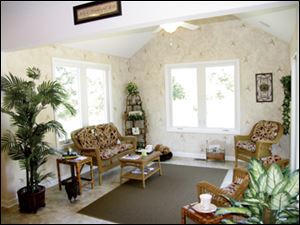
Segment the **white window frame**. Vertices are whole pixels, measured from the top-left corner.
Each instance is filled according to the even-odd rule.
[[[80,108],[79,112],[76,113],[80,115],[81,127],[88,126],[88,113],[87,108],[88,110],[87,93],[87,82],[86,69],[100,69],[106,71],[106,76],[105,80],[106,84],[105,86],[106,90],[105,90],[107,98],[106,105],[108,122],[113,122],[112,105],[113,105],[112,98],[112,86],[111,69],[111,65],[105,64],[101,64],[83,61],[66,59],[58,58],[52,58],[52,68],[53,80],[56,80],[55,73],[55,66],[66,66],[79,68],[80,72],[79,85],[78,89],[81,97],[79,101]],[[63,144],[59,142],[56,136],[57,141],[56,141],[58,145]],[[54,117],[56,120],[56,114],[54,111]],[[70,140],[66,140],[69,142]]]
[[[196,133],[203,133],[226,134],[240,134],[240,78],[239,59],[234,59],[230,60],[208,61],[195,62],[191,63],[171,64],[165,64],[165,79],[166,101],[167,131],[170,132]],[[205,127],[205,121],[206,123],[205,115],[206,117],[205,98],[206,89],[205,84],[205,67],[210,66],[224,66],[226,65],[234,65],[235,67],[234,82],[235,80],[235,126],[233,129],[215,128],[209,128]],[[172,126],[172,114],[173,116],[172,107],[172,102],[171,95],[172,91],[171,76],[171,69],[175,68],[197,68],[197,75],[198,103],[198,127],[176,127]]]

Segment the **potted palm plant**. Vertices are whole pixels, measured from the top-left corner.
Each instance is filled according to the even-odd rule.
[[[44,140],[46,132],[53,131],[60,135],[66,134],[61,124],[55,120],[51,120],[47,122],[37,122],[37,116],[45,109],[49,106],[55,110],[61,105],[65,107],[71,114],[75,114],[75,110],[71,105],[66,102],[68,95],[62,86],[57,81],[45,81],[36,87],[35,81],[39,79],[41,73],[38,68],[33,67],[26,70],[29,79],[25,80],[11,74],[3,76],[1,76],[1,90],[4,93],[3,104],[0,111],[11,116],[12,127],[16,127],[15,131],[6,130],[1,136],[1,151],[6,151],[12,160],[17,160],[20,164],[20,168],[26,170],[26,186],[18,190],[19,207],[21,212],[35,212],[41,207],[45,207],[45,187],[39,184],[40,182],[51,175],[52,173],[42,174],[41,167],[47,160],[47,156],[54,153],[50,145]]]

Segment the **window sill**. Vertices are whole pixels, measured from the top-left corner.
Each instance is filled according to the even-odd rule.
[[[235,135],[240,134],[240,133],[239,129],[208,129],[190,128],[178,128],[170,127],[172,128],[167,128],[167,132],[176,133],[187,133],[204,134],[230,134]]]

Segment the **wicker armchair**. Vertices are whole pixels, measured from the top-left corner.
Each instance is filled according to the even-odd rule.
[[[234,168],[234,172],[232,182],[229,186],[222,188],[216,186],[205,181],[202,181],[197,184],[197,189],[198,199],[200,194],[208,193],[212,195],[212,203],[216,205],[218,207],[226,207],[230,206],[230,204],[227,199],[222,196],[223,195],[230,197],[236,200],[240,200],[242,197],[244,192],[247,188],[249,183],[249,178],[248,173],[246,169],[239,168],[235,167],[237,168]]]
[[[262,120],[256,123],[253,127],[249,135],[238,135],[234,137],[235,147],[235,165],[237,168],[239,159],[244,161],[249,162],[252,157],[253,157],[259,160],[263,157],[272,155],[271,150],[272,145],[278,143],[283,134],[283,126],[279,122]]]

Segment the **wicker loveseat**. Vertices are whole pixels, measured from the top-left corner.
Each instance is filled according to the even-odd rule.
[[[90,156],[93,158],[93,164],[98,166],[99,176],[99,184],[102,185],[102,173],[114,167],[119,165],[119,158],[127,154],[135,151],[137,143],[136,137],[132,136],[121,136],[117,129],[112,122],[107,124],[103,124],[92,126],[85,127],[74,131],[70,134],[73,141],[75,148],[79,151],[81,155]]]

